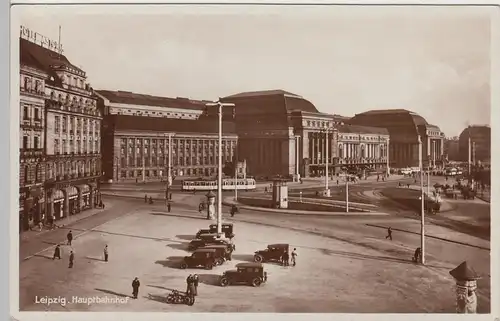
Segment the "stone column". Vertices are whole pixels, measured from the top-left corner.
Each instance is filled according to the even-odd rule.
[[[93,209],[94,207],[94,202],[95,188],[94,186],[90,186],[89,201],[90,209]]]

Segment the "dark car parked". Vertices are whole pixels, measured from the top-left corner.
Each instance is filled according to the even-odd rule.
[[[181,263],[180,266],[181,269],[201,267],[208,269],[212,269],[216,264],[217,258],[217,254],[215,249],[199,249],[195,250],[191,256],[186,256]]]
[[[210,244],[199,249],[212,249],[216,251],[216,262],[215,260],[216,265],[221,265],[226,261],[231,260],[231,254],[233,250],[232,246],[231,244],[225,245],[218,245]]]
[[[223,223],[221,227],[222,227],[222,232],[225,236],[225,237],[230,239],[234,237],[235,235],[233,231],[234,229],[233,223]],[[217,233],[217,224],[211,224],[209,227],[209,232],[212,233]]]
[[[202,234],[199,239],[195,239],[190,241],[188,245],[188,250],[191,251],[196,250],[196,249],[210,245],[232,245],[232,244],[225,240],[216,238],[216,235],[211,237],[210,235],[214,235],[212,234]],[[233,249],[234,251],[234,247],[233,245]]]
[[[220,279],[220,285],[224,287],[228,285],[235,284],[246,284],[251,285],[255,287],[259,286],[267,281],[267,272],[264,272],[263,264],[259,263],[240,263],[236,265],[236,269],[232,270],[225,271],[222,275]]]
[[[264,262],[277,261],[281,261],[284,253],[289,251],[289,244],[271,244],[264,250],[260,250],[255,252],[254,259],[255,262]]]
[[[204,234],[208,234],[211,233],[210,229],[201,229],[196,233],[195,238],[200,238],[200,235]]]

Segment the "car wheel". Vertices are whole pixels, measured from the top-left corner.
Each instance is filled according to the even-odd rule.
[[[187,262],[182,262],[180,266],[181,269],[186,269],[188,267],[186,263]]]
[[[174,301],[173,297],[169,295],[168,297],[167,295],[166,301],[168,304],[172,304]]]
[[[205,265],[205,269],[210,270],[213,268],[213,264],[209,263]]]
[[[254,256],[254,261],[257,262],[263,262],[263,257],[260,255],[258,254]]]
[[[257,287],[261,285],[261,283],[262,283],[260,278],[254,278],[252,281],[252,286]]]
[[[221,265],[223,264],[224,260],[223,259],[219,259],[216,263],[216,265],[220,266]]]
[[[220,284],[223,288],[224,287],[228,285],[229,285],[229,280],[227,278],[223,277],[222,279],[221,277]]]

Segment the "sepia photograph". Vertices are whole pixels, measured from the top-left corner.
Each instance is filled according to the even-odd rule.
[[[12,198],[19,210],[10,213],[18,235],[11,246],[17,255],[18,308],[19,312],[348,313],[432,313],[491,314],[491,148],[492,7],[414,6],[291,6],[55,5],[12,6],[11,37],[11,107],[20,149],[10,170],[18,173]]]

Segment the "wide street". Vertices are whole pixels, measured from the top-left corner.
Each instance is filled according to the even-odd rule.
[[[466,259],[483,277],[478,283],[478,312],[490,312],[489,238],[469,235],[460,230],[461,225],[434,224],[443,218],[468,224],[472,215],[489,212],[489,205],[478,201],[469,202],[457,201],[453,203],[453,209],[427,221],[426,255],[427,263],[425,267],[411,263],[413,252],[420,244],[420,226],[418,217],[409,210],[400,207],[398,211],[385,207],[390,215],[382,216],[358,215],[346,216],[324,215],[298,215],[242,209],[234,218],[228,218],[228,209],[224,208],[225,220],[234,222],[236,251],[232,261],[210,271],[201,269],[179,270],[178,265],[182,257],[189,254],[185,249],[187,243],[198,229],[206,227],[209,223],[197,210],[197,205],[204,197],[204,193],[190,194],[174,192],[174,202],[171,213],[167,213],[162,203],[145,204],[143,199],[106,196],[106,201],[113,204],[110,209],[60,229],[43,233],[21,243],[20,284],[20,309],[27,311],[51,310],[110,311],[271,312],[454,312],[455,306],[454,281],[448,272]],[[284,267],[266,263],[265,268],[269,276],[268,282],[259,288],[244,286],[221,287],[216,284],[219,275],[239,262],[251,260],[254,251],[265,248],[269,243],[290,243],[298,251],[298,266]],[[136,275],[141,280],[139,300],[128,299],[124,304],[87,304],[45,305],[35,303],[35,296],[66,297],[123,297],[132,295],[131,282]],[[199,273],[201,280],[197,301],[193,307],[166,304],[163,300],[171,289],[185,290],[185,277],[191,273]],[[377,190],[397,183],[360,182],[350,188],[350,194],[353,201],[388,202]],[[69,227],[77,236],[72,245],[76,257],[74,269],[68,269],[68,246],[63,245],[62,260],[52,261],[53,243],[63,243]],[[105,243],[109,246],[110,262],[103,262],[102,254]],[[393,227],[393,241],[385,239],[387,226]],[[161,191],[150,188],[149,194],[161,198]],[[332,186],[332,194],[342,194],[341,187]],[[130,187],[137,191],[142,187]]]

